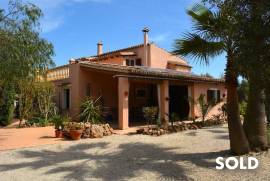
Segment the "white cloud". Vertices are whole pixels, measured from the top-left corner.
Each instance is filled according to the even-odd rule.
[[[159,43],[157,42],[162,42],[166,41],[169,37],[169,33],[161,33],[163,34],[159,34],[152,37],[150,37],[151,41],[153,41]]]
[[[62,25],[63,24],[64,24],[65,19],[63,15],[61,14],[59,14],[59,10],[65,6],[71,5],[77,3],[108,3],[112,1],[113,0],[24,0],[24,2],[29,2],[34,4],[41,8],[44,14],[44,17],[41,22],[41,27],[43,31],[43,33],[47,33],[52,31],[56,29]]]
[[[56,29],[64,23],[64,18],[62,17],[58,17],[53,19],[49,18],[46,18],[41,21],[41,25],[42,31],[43,33],[47,33],[52,31]]]

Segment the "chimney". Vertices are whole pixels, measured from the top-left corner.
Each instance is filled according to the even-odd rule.
[[[143,31],[144,37],[144,59],[143,63],[144,61],[143,65],[145,66],[149,66],[149,64],[148,60],[149,62],[148,57],[148,32],[150,31],[148,27],[146,27],[141,31]]]
[[[97,54],[98,56],[102,54],[103,52],[103,45],[102,41],[99,41],[97,45]]]

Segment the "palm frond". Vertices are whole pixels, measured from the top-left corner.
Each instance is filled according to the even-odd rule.
[[[220,38],[219,32],[221,31],[218,31],[222,25],[221,22],[221,16],[219,12],[213,12],[204,6],[200,4],[195,4],[192,8],[187,10],[187,14],[192,18],[194,32],[207,39],[211,39],[214,40],[218,39],[219,36]]]
[[[178,39],[175,41],[173,54],[178,55],[186,56],[190,56],[190,57],[198,60],[202,60],[203,63],[208,64],[209,64],[209,58],[211,58],[221,54],[223,52],[224,48],[224,44],[223,42],[215,41],[208,41],[197,34],[191,33],[186,33],[183,39]]]

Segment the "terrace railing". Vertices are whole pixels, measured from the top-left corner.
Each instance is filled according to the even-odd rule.
[[[53,81],[65,79],[69,78],[69,66],[67,65],[59,67],[49,70],[47,74],[47,81]]]

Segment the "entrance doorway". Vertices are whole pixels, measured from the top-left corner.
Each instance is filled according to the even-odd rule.
[[[176,85],[170,85],[169,88],[169,95],[170,99],[169,104],[169,111],[170,115],[173,113],[177,114],[177,115],[181,120],[186,119],[187,119],[189,115],[190,107],[188,97],[188,86]]]
[[[145,125],[147,123],[144,117],[143,112],[143,107],[158,107],[158,106],[157,85],[152,83],[144,82],[133,81],[130,83],[129,100],[129,126]]]

